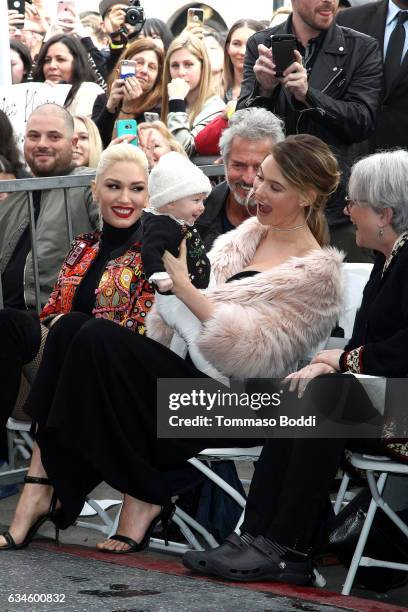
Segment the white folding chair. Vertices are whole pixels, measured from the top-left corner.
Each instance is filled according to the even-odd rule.
[[[7,485],[12,483],[17,484],[22,482],[27,472],[27,464],[31,456],[33,445],[33,440],[30,433],[31,425],[31,421],[28,416],[23,413],[22,408],[29,391],[30,387],[29,383],[25,376],[22,376],[16,406],[11,417],[8,420],[6,426],[8,450],[8,459],[9,471],[3,472],[0,476],[0,481],[3,485],[7,479]],[[17,468],[17,458],[23,461],[24,467]]]
[[[224,491],[232,497],[241,507],[243,511],[239,520],[234,531],[238,531],[243,519],[246,500],[238,491],[212,470],[211,466],[211,462],[225,460],[253,462],[257,461],[262,450],[262,446],[257,446],[246,448],[225,448],[205,449],[196,457],[188,459],[188,462],[201,472]],[[244,484],[250,484],[250,480],[240,481]]]
[[[400,530],[403,537],[408,538],[408,527],[390,507],[382,496],[385,484],[389,474],[408,475],[408,465],[385,457],[353,453],[351,463],[354,467],[365,471],[372,499],[364,523],[350,566],[342,591],[342,595],[349,595],[353,584],[358,567],[381,567],[408,571],[408,563],[400,563],[370,558],[363,555],[364,550],[377,509],[380,508]],[[341,495],[345,492],[346,487],[342,487]]]
[[[339,319],[339,326],[342,327],[345,333],[345,338],[350,338],[352,334],[355,317],[361,303],[363,290],[368,280],[373,268],[373,264],[367,263],[344,263],[343,268],[345,279],[345,307]]]

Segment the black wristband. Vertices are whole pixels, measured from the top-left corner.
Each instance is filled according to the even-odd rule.
[[[168,107],[168,111],[171,112],[186,112],[186,104],[185,99],[177,99],[179,98],[175,99],[169,100]]]
[[[109,36],[111,40],[114,44],[118,44],[118,41],[119,43],[124,45],[128,42],[128,37],[126,33],[125,33],[123,29],[119,29],[118,31],[113,32],[109,34]]]

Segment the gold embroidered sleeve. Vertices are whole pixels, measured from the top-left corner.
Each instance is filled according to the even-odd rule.
[[[342,373],[347,371],[359,374],[363,373],[362,366],[362,354],[364,349],[364,345],[346,352],[342,354],[340,363]]]

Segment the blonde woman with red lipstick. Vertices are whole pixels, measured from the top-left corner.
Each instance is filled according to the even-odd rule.
[[[113,321],[144,334],[144,317],[151,304],[153,292],[143,273],[140,255],[142,233],[140,219],[143,208],[147,206],[147,159],[143,152],[132,145],[124,143],[110,146],[103,152],[96,170],[96,177],[92,184],[94,199],[99,204],[103,226],[101,231],[79,236],[75,240],[64,262],[54,289],[40,316],[41,319],[74,310]]]
[[[38,317],[33,313],[7,308],[0,312],[0,331],[2,338],[0,361],[2,372],[0,379],[0,431],[2,431],[12,411],[18,392],[23,367],[36,358],[47,335],[47,331],[59,317],[73,312],[85,320],[93,317],[107,319],[141,335],[145,333],[145,318],[153,303],[154,291],[145,277],[141,260],[141,241],[142,235],[140,218],[143,208],[147,206],[147,159],[141,150],[129,144],[118,144],[110,147],[103,152],[96,171],[96,178],[93,184],[93,195],[99,205],[103,225],[102,230],[76,237],[59,273],[54,289]]]

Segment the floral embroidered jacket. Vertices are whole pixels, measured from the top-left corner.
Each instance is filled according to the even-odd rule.
[[[108,262],[95,292],[95,305],[92,312],[93,316],[111,320],[141,334],[145,334],[145,318],[153,303],[154,295],[153,288],[146,279],[141,261],[141,243],[137,242],[130,245],[124,254]],[[59,314],[65,314],[71,311],[77,289],[99,252],[101,232],[97,232],[80,235],[74,239],[71,249],[64,261],[54,288],[40,315],[40,319],[44,322],[48,319]]]

